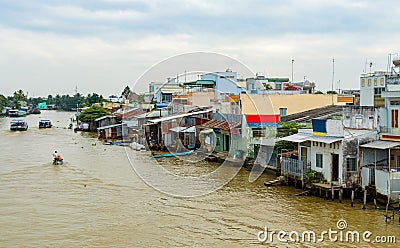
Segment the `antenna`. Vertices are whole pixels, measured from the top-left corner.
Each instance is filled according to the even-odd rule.
[[[332,64],[332,76],[331,91],[332,89],[331,96],[331,100],[333,106],[334,104],[333,97],[334,81],[334,65],[335,61],[333,57]]]

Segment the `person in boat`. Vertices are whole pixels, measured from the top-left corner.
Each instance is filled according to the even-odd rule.
[[[57,155],[58,155],[57,151],[54,151],[53,156],[53,162],[54,164],[57,160]]]
[[[62,161],[63,160],[60,154],[61,153],[59,153],[56,151],[54,151],[53,156],[53,161],[54,165],[57,161]]]

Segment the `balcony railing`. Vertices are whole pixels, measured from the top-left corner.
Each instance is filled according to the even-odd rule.
[[[301,160],[283,157],[282,159],[281,168],[281,173],[286,173],[289,175],[303,178],[304,174],[305,171],[311,168],[311,164],[309,161],[308,163]]]
[[[381,133],[386,134],[396,135],[400,135],[400,128],[396,128],[384,126],[381,126],[380,129]]]

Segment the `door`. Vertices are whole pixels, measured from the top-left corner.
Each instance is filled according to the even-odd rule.
[[[338,181],[339,171],[339,155],[337,154],[332,154],[332,168],[331,181]]]
[[[398,128],[398,109],[392,109],[391,112],[391,127],[394,128]]]
[[[308,161],[308,156],[307,147],[301,147],[301,160],[305,163],[309,162]]]
[[[228,135],[224,135],[224,151],[229,151],[230,147],[230,136]]]

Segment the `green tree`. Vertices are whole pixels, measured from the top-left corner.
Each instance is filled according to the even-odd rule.
[[[21,89],[19,90],[15,92],[14,91],[13,98],[13,108],[17,109],[21,108],[20,102],[26,100],[26,98],[23,91]]]
[[[129,86],[126,86],[123,91],[121,95],[126,99],[128,99],[129,96],[133,93],[130,88]]]
[[[327,91],[327,94],[337,94],[337,92],[335,91]]]
[[[8,105],[8,100],[4,95],[0,95],[0,112],[1,110],[2,109]]]
[[[94,120],[100,117],[104,116],[108,114],[108,111],[105,109],[101,107],[94,105],[89,108],[81,112],[78,118],[79,121],[89,123],[91,132],[92,131],[94,131]]]
[[[321,91],[317,91],[313,94],[323,94],[323,92]]]

